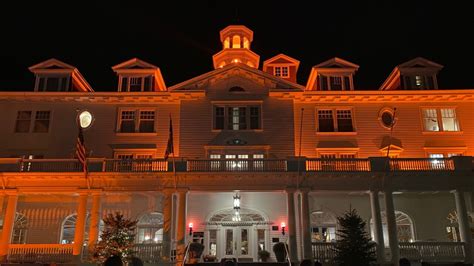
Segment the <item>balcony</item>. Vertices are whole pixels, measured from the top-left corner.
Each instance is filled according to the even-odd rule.
[[[28,264],[29,263],[70,263],[74,260],[73,253],[73,244],[10,244],[9,246],[7,260],[10,263]]]
[[[112,159],[92,158],[88,159],[87,166],[88,172],[114,172],[125,173],[170,172],[174,171],[179,172],[329,172],[359,172],[382,171],[396,172],[407,171],[436,171],[473,170],[472,157],[461,157],[448,158],[405,158],[389,159],[385,157],[334,159],[309,158],[273,159],[230,159],[176,160],[174,167],[171,160],[167,161],[160,159]],[[78,160],[74,159],[31,159],[9,158],[0,158],[0,172],[82,172],[82,167]]]

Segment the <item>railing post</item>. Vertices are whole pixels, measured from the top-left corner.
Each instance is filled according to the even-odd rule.
[[[369,157],[370,165],[371,172],[372,171],[378,172],[382,172],[389,171],[390,170],[389,159],[390,158],[384,157]]]
[[[452,158],[454,163],[454,167],[456,172],[466,172],[471,173],[473,170],[473,165],[474,167],[473,161],[473,157],[471,156],[453,156]]]

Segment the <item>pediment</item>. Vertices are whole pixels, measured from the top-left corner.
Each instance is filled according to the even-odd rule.
[[[319,64],[313,67],[316,68],[350,68],[358,70],[359,66],[355,64],[340,58],[336,57],[332,58]]]
[[[443,68],[443,66],[434,62],[429,60],[422,57],[418,57],[413,59],[399,65],[400,68],[425,68],[429,67],[439,69]]]
[[[131,59],[116,65],[112,67],[113,71],[128,69],[158,69],[158,67],[154,65],[137,58],[133,58]]]
[[[30,67],[29,68],[30,71],[34,72],[37,70],[58,70],[65,69],[72,70],[76,69],[76,67],[63,62],[54,58],[52,58],[37,64]]]

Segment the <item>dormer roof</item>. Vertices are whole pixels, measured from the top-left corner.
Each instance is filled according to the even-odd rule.
[[[263,71],[266,72],[268,66],[275,65],[285,64],[294,65],[296,66],[296,70],[297,72],[300,62],[300,61],[293,58],[284,54],[281,53],[271,58],[264,61],[263,66]]]
[[[334,57],[315,66],[312,68],[319,69],[325,69],[330,68],[335,69],[339,68],[352,69],[358,70],[359,66],[346,60],[336,57]]]
[[[390,90],[397,86],[400,82],[400,76],[404,74],[413,73],[426,73],[437,74],[443,67],[443,66],[434,62],[429,60],[422,57],[417,57],[413,59],[398,65],[394,68],[390,74],[378,90]]]
[[[32,66],[28,68],[31,72],[38,76],[44,74],[46,75],[51,74],[70,74],[73,82],[73,86],[77,91],[92,92],[94,91],[90,85],[85,79],[76,67],[63,62],[54,58],[52,58]]]
[[[155,84],[155,88],[156,88],[160,91],[167,91],[166,86],[161,73],[160,68],[154,65],[137,58],[133,58],[131,59],[116,65],[112,67],[112,70],[118,74],[116,75],[124,75],[143,74],[147,74],[154,75]]]

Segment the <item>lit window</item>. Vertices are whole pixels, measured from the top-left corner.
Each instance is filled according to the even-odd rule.
[[[318,115],[318,132],[354,132],[352,117],[352,110],[348,109],[341,109],[337,110],[329,109],[321,109],[317,111]],[[334,112],[336,114],[334,117]]]
[[[424,125],[424,131],[460,131],[458,121],[456,115],[455,108],[444,108],[438,109],[432,108],[428,108],[422,110]]]
[[[17,117],[15,128],[15,132],[18,133],[28,133],[30,130],[31,119],[32,111],[19,111],[18,110]]]
[[[143,110],[137,109],[139,110],[121,110],[119,114],[118,131],[121,133],[151,133],[155,132],[155,110]]]
[[[416,86],[422,86],[423,84],[423,77],[421,76],[417,76],[419,75],[415,76],[415,82]]]
[[[50,117],[50,111],[36,111],[35,120],[33,130],[33,132],[42,133],[47,133],[49,129]]]

